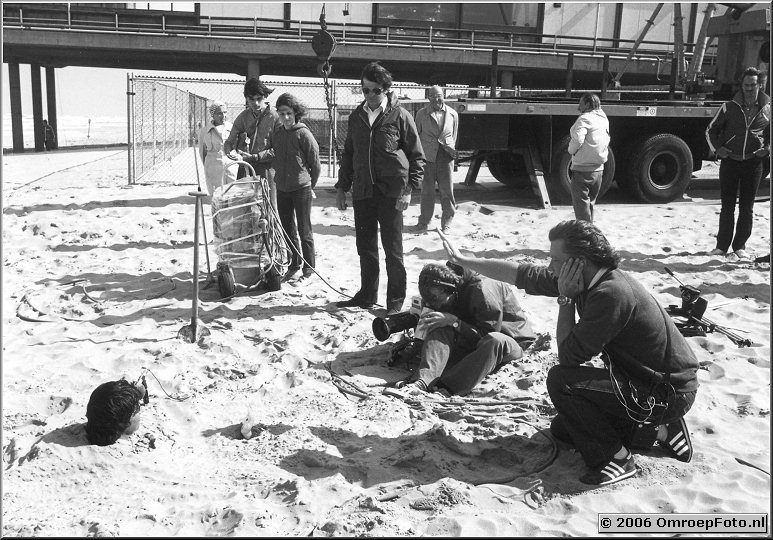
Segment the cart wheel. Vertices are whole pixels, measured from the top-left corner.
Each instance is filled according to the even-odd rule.
[[[229,297],[236,293],[235,280],[232,269],[227,265],[220,265],[220,270],[218,276],[218,286],[222,298]]]

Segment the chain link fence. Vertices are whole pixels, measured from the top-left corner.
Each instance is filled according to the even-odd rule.
[[[130,75],[127,83],[129,135],[129,183],[149,183],[168,182],[174,184],[204,184],[203,166],[196,150],[201,129],[210,120],[208,106],[214,99],[226,103],[228,121],[232,122],[246,108],[243,93],[244,80],[173,78],[163,78]],[[355,82],[342,83],[331,79],[330,98],[331,114],[336,128],[332,131],[323,82],[289,82],[262,77],[263,82],[275,89],[268,101],[273,105],[280,94],[287,92],[293,94],[307,107],[307,114],[303,121],[310,128],[320,147],[321,157],[328,176],[337,175],[337,162],[333,147],[333,132],[338,148],[342,151],[348,128],[348,119],[351,113],[363,100],[360,84]],[[401,103],[412,115],[427,103],[426,92],[428,86],[396,83],[391,88],[399,96]],[[457,98],[468,95],[468,86],[450,86],[444,89],[448,106],[455,107]]]

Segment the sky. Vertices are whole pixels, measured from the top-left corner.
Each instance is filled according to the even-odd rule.
[[[126,93],[128,73],[159,76],[212,78],[212,73],[203,73],[118,69],[83,67],[56,68],[55,75],[57,90],[57,115],[103,117],[126,116]],[[23,115],[32,115],[32,98],[30,68],[29,64],[20,64],[20,75]],[[2,98],[3,116],[10,116],[10,95],[8,83],[8,65],[3,62],[2,81]],[[41,74],[44,118],[47,114],[46,95],[46,83],[45,70],[41,67]],[[218,78],[240,80],[238,75],[218,74]]]

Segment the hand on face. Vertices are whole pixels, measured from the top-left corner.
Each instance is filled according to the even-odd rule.
[[[580,294],[584,289],[583,276],[584,260],[580,258],[568,258],[562,265],[558,277],[558,289],[560,294],[570,298],[574,298]]]

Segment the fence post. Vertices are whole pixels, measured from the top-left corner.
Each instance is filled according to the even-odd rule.
[[[386,41],[387,45],[389,44],[389,40],[390,28],[388,25],[386,28]],[[20,16],[21,18],[21,15]]]
[[[156,124],[155,104],[157,88],[156,87],[156,81],[154,80],[152,84],[152,106],[151,117],[153,120],[151,123],[153,143],[153,165],[157,164],[156,163],[157,145],[155,128]]]
[[[254,18],[253,32],[254,36],[257,36],[257,17]]]
[[[336,143],[336,145],[332,149],[332,156],[333,170],[331,176],[335,176],[335,172],[337,168],[337,155],[335,151],[335,148],[337,145],[338,117],[337,112],[337,90],[336,83],[335,79],[332,83],[332,92],[333,114],[333,137]]]
[[[429,31],[429,43],[431,46],[432,42],[433,28],[430,24]]]
[[[471,32],[471,47],[474,47],[475,43],[475,34],[474,30],[472,31]]]
[[[118,17],[118,13],[116,11],[115,16],[115,30],[117,31],[119,27]]]
[[[165,18],[165,14],[162,14],[162,31],[165,32],[166,32]]]
[[[70,3],[67,3],[67,28],[70,29],[71,27],[71,16]]]
[[[22,25],[23,25],[23,12],[22,8],[19,8],[19,24]]]
[[[128,156],[127,173],[129,186],[134,183],[132,167],[133,159],[133,149],[132,142],[133,138],[132,129],[132,115],[133,117],[132,99],[133,91],[132,93],[131,74],[127,72],[127,92],[126,90],[127,98],[127,152]]]
[[[298,20],[298,38],[301,39],[302,37],[302,29],[301,20]]]
[[[208,16],[207,18],[208,20],[208,35],[211,35],[211,17]]]
[[[347,23],[343,22],[342,27],[342,41],[345,41],[346,37],[346,24]]]

